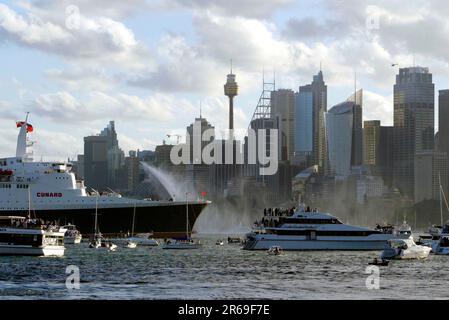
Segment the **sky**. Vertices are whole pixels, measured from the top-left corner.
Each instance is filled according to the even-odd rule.
[[[185,129],[200,113],[220,131],[227,127],[228,116],[227,101],[223,89],[231,58],[241,93],[234,100],[235,128],[247,128],[261,93],[263,72],[269,81],[275,72],[276,87],[297,90],[299,86],[309,83],[321,67],[328,87],[328,108],[346,99],[354,90],[354,73],[358,74],[356,87],[364,89],[363,120],[381,120],[383,125],[393,125],[393,86],[398,67],[417,65],[429,67],[433,75],[437,100],[438,90],[449,88],[449,2],[442,0],[387,1],[343,0],[127,0],[35,0],[0,1],[0,157],[14,156],[18,131],[14,122],[22,119],[30,111],[29,122],[36,128],[29,138],[35,141],[34,158],[46,160],[63,160],[83,153],[83,137],[99,133],[111,119],[115,121],[120,146],[124,151],[150,149],[163,142],[175,143],[177,139],[166,135],[185,134]]]

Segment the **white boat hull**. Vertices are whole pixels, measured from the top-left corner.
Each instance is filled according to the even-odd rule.
[[[163,246],[162,249],[170,249],[183,250],[194,249],[198,249],[202,247],[202,245],[200,244],[167,244]]]
[[[345,250],[364,251],[381,250],[386,249],[387,241],[395,236],[384,234],[379,235],[364,237],[321,237],[314,240],[306,240],[305,237],[278,236],[274,235],[256,235],[254,240],[247,240],[243,249],[250,250],[267,250],[271,247],[278,246],[285,250],[295,250],[299,251],[304,250]]]
[[[0,245],[0,255],[17,255],[40,256],[64,256],[65,248],[64,246],[53,246],[37,247],[25,246],[13,245],[15,246],[7,245]]]
[[[64,244],[80,244],[82,239],[82,237],[81,236],[77,237],[66,237],[68,236],[64,237]]]

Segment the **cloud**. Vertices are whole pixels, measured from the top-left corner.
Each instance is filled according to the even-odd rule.
[[[54,93],[42,94],[38,96],[33,100],[29,102],[27,107],[34,113],[57,122],[64,122],[72,125],[82,123],[89,123],[93,121],[104,121],[105,118],[114,118],[129,121],[135,121],[139,122],[144,121],[152,122],[161,121],[170,121],[173,117],[173,107],[171,98],[163,96],[154,96],[145,98],[141,98],[137,96],[121,93],[110,95],[98,91],[89,93],[85,99],[79,100],[69,93],[64,91]]]
[[[109,65],[119,62],[128,67],[138,67],[144,65],[144,61],[148,55],[148,48],[136,40],[133,32],[122,23],[106,17],[100,17],[90,18],[80,14],[71,20],[57,21],[48,20],[29,12],[25,15],[20,15],[5,5],[0,4],[0,35],[8,39],[24,46],[59,55],[67,59],[74,59],[87,61],[94,60],[97,65],[101,63]]]
[[[169,8],[173,6],[176,7],[182,7],[198,11],[210,11],[217,15],[234,16],[239,16],[253,18],[266,18],[272,16],[277,11],[285,8],[294,2],[291,0],[272,0],[268,1],[252,0],[247,0],[243,1],[239,0],[225,0],[227,1],[219,0],[167,0],[163,5]]]

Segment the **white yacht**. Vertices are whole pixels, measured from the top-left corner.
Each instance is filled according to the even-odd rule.
[[[396,259],[424,259],[428,257],[432,248],[426,247],[428,246],[417,245],[411,237],[407,239],[393,239],[388,241],[388,246],[381,254],[381,259],[385,260]]]
[[[267,250],[273,246],[278,246],[285,250],[379,250],[384,249],[388,240],[393,239],[408,239],[411,235],[411,231],[409,227],[403,226],[397,230],[390,226],[372,229],[344,224],[337,218],[328,213],[323,213],[316,211],[312,211],[302,208],[293,213],[276,216],[265,217],[252,229],[254,230],[246,235],[245,243],[243,248],[247,250]]]
[[[159,244],[157,240],[153,238],[152,237],[152,233],[141,233],[133,236],[129,237],[126,239],[128,242],[132,242],[135,243],[140,246],[158,246]]]
[[[433,242],[432,249],[433,253],[437,255],[449,255],[449,220],[448,220],[441,230],[440,236],[437,240]]]
[[[65,251],[64,242],[65,229],[54,226],[39,225],[37,219],[28,219],[24,217],[14,216],[6,216],[0,217],[0,255],[19,255],[42,256],[63,256]]]
[[[63,228],[67,230],[65,234],[64,241],[65,244],[80,244],[82,239],[82,237],[81,233],[77,230],[75,225],[74,225],[69,224],[62,227]]]

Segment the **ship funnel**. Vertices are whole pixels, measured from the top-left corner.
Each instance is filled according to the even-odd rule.
[[[28,123],[28,112],[25,121],[22,121],[16,122],[16,126],[20,129],[17,141],[16,156],[16,157],[21,158],[25,160],[28,157],[27,150],[28,143],[27,138],[27,133],[33,131],[33,127]]]

